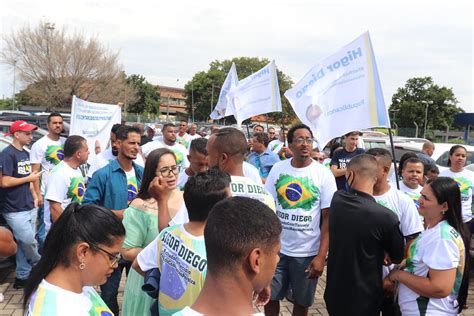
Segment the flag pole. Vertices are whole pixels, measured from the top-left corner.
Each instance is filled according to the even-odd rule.
[[[400,188],[398,172],[396,162],[394,146],[393,141],[392,132],[391,128],[388,128],[390,144],[391,146],[392,155],[392,159],[394,167],[395,176],[397,188],[399,190]]]

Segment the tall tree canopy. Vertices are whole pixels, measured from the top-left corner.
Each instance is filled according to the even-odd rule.
[[[389,109],[390,119],[400,127],[414,127],[414,122],[416,122],[420,128],[424,128],[426,112],[428,108],[427,123],[427,130],[438,129],[445,129],[447,124],[452,126],[455,114],[464,112],[461,108],[457,107],[458,102],[453,92],[452,88],[441,87],[434,83],[432,77],[417,77],[408,79],[404,87],[398,88],[396,93],[392,97],[392,103]]]
[[[211,62],[209,70],[197,72],[191,81],[187,82],[185,86],[185,90],[187,98],[186,103],[188,107],[189,114],[191,115],[192,111],[191,105],[194,104],[195,108],[194,115],[196,120],[208,120],[211,112],[211,104],[213,109],[218,99],[221,88],[224,82],[225,78],[231,67],[232,63],[235,63],[237,72],[239,79],[243,79],[267,65],[271,61],[265,58],[249,57],[239,57],[229,60],[225,60],[221,61],[217,60]],[[288,101],[282,94],[290,88],[293,83],[289,76],[285,75],[282,71],[277,70],[283,113],[270,113],[267,115],[279,124],[284,117],[286,124],[296,118],[296,116],[291,107]]]
[[[126,84],[125,77],[121,67],[118,63],[118,53],[109,52],[97,38],[88,38],[83,34],[79,32],[68,34],[65,29],[57,29],[54,24],[41,22],[36,28],[25,26],[3,38],[4,42],[4,48],[0,53],[0,61],[15,66],[18,77],[27,86],[24,93],[33,105],[42,105],[50,109],[69,106],[73,95],[93,102],[114,103],[122,102],[126,103],[135,98],[135,92],[131,86]]]
[[[127,77],[127,83],[133,86],[137,91],[137,100],[128,104],[127,109],[128,112],[138,113],[142,113],[144,112],[156,114],[159,113],[160,96],[155,86],[148,82],[146,80],[144,76],[134,74]]]

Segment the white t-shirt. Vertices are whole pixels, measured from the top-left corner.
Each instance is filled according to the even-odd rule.
[[[192,142],[192,140],[199,138],[201,138],[201,136],[197,134],[192,135],[188,134],[190,139],[190,142]]]
[[[83,293],[75,293],[61,288],[49,283],[43,279],[31,297],[25,315],[32,316],[44,315],[53,316],[62,316],[60,315],[77,316],[104,315],[112,315],[111,311],[104,302],[100,296],[93,287],[87,286],[83,288]]]
[[[377,203],[387,208],[393,212],[398,216],[400,223],[400,229],[404,237],[405,236],[409,236],[416,233],[423,231],[423,225],[416,207],[412,201],[407,195],[393,187],[390,187],[389,191],[379,196],[374,196]]]
[[[184,187],[189,177],[185,171],[185,169],[183,169],[179,174],[177,184],[177,188],[181,191],[185,190],[184,189]]]
[[[284,145],[285,143],[278,139],[272,141],[268,144],[267,148],[276,154],[278,154],[281,149]]]
[[[181,167],[182,169],[185,168],[189,167],[189,162],[187,158],[188,152],[186,148],[182,145],[177,143],[171,146],[165,144],[157,141],[153,141],[147,143],[140,148],[142,148],[142,152],[145,158],[147,158],[150,152],[156,149],[161,148],[167,148],[174,152],[174,153],[176,157],[177,165]]]
[[[188,149],[191,141],[192,140],[191,137],[188,133],[186,133],[182,136],[181,137],[178,133],[176,136],[176,143],[178,143],[182,145],[186,148]]]
[[[139,190],[138,186],[138,182],[136,176],[134,167],[133,169],[132,167],[130,171],[125,171],[126,176],[127,180],[127,190],[128,190],[127,194],[127,199],[129,203],[137,196]]]
[[[109,148],[96,155],[95,156],[88,170],[87,174],[88,178],[92,178],[94,172],[104,167],[110,163],[112,161],[117,159],[117,156],[114,156],[111,149]],[[143,158],[139,153],[134,161],[138,166],[144,167],[145,164]]]
[[[185,307],[184,309],[172,315],[175,316],[204,316],[204,314],[199,313],[189,307]],[[264,314],[262,313],[256,313],[252,315],[255,316],[264,316]]]
[[[243,169],[244,176],[251,179],[258,184],[263,185],[263,183],[261,179],[259,171],[256,167],[249,163],[245,161],[244,161],[242,165]]]
[[[267,191],[264,186],[255,182],[251,179],[247,177],[237,176],[231,176],[231,192],[232,196],[240,196],[252,198],[258,200],[266,205],[275,211],[275,202],[271,195]]]
[[[419,199],[421,196],[421,192],[423,188],[422,186],[418,185],[418,187],[414,189],[411,188],[405,185],[404,181],[400,181],[399,183],[400,189],[400,191],[406,194],[414,203],[417,209],[419,209]],[[391,183],[391,186],[396,187],[396,183],[394,184]]]
[[[40,188],[43,195],[45,194],[46,183],[49,173],[59,162],[63,160],[64,156],[64,146],[65,138],[61,137],[56,141],[52,140],[46,135],[45,135],[33,144],[31,148],[30,157],[30,164],[41,164],[41,170],[46,171],[41,174],[41,184]]]
[[[178,211],[175,215],[171,220],[168,225],[171,226],[184,224],[189,222],[189,217],[187,209],[185,204],[184,201],[183,201]]]
[[[46,232],[48,232],[51,226],[51,222],[50,201],[61,203],[62,211],[72,202],[82,203],[81,202],[85,194],[86,189],[84,179],[79,168],[74,169],[62,160],[58,165],[53,168],[49,176],[47,185],[45,190],[44,209],[44,220]]]
[[[423,223],[416,207],[411,199],[404,193],[391,186],[387,192],[379,196],[373,196],[377,203],[387,208],[393,212],[398,216],[400,223],[400,230],[405,237],[423,231]],[[389,266],[391,267],[383,266],[383,277],[386,277],[395,265]]]
[[[321,209],[329,208],[333,195],[337,189],[335,179],[331,171],[320,164],[314,161],[308,166],[303,168],[296,168],[291,165],[292,158],[276,163],[272,168],[266,181],[265,188],[274,198],[277,203],[277,214],[280,219],[283,229],[281,237],[281,253],[289,256],[298,257],[306,257],[315,255],[319,252],[320,238],[320,227]]]
[[[426,277],[430,269],[439,270],[457,269],[454,285],[450,295],[444,298],[430,298],[425,300],[419,295],[404,285],[400,283],[398,295],[399,295],[398,301],[403,315],[418,315],[422,314],[417,299],[422,299],[426,305],[426,310],[424,315],[458,315],[457,311],[458,305],[456,301],[464,271],[465,255],[465,251],[463,241],[459,233],[444,220],[432,228],[428,228],[424,231],[412,242],[407,250],[406,271],[418,276]]]
[[[167,228],[161,231],[158,237],[140,252],[137,257],[137,261],[141,269],[145,271],[158,268],[161,274],[160,281],[160,291],[158,296],[159,306],[159,314],[163,316],[171,315],[189,305],[194,303],[200,292],[203,286],[207,271],[207,261],[204,236],[195,236],[186,231],[183,225],[176,225]]]
[[[458,184],[461,193],[462,213],[463,222],[469,222],[472,218],[472,198],[474,191],[474,172],[463,168],[463,171],[457,173],[453,172],[449,169],[446,169],[440,172],[439,176],[449,177],[455,180]]]

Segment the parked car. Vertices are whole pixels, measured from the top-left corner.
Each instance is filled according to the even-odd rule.
[[[457,144],[445,143],[435,143],[435,149],[431,157],[436,163],[440,171],[448,168],[449,152],[450,148]],[[405,143],[398,143],[394,144],[396,156],[399,158],[404,153],[409,151],[416,152],[421,152],[423,143],[411,142]],[[466,165],[474,164],[474,146],[466,145],[461,145],[466,148],[467,152],[467,156]]]
[[[31,116],[23,116],[19,115],[15,116],[11,115],[7,116],[1,116],[0,114],[0,121],[6,120],[12,122],[18,120],[23,120],[27,122],[28,123],[33,124],[44,130],[47,130],[47,116],[37,116],[39,115]],[[61,132],[61,136],[66,137],[69,135],[69,131],[70,125],[66,122],[64,122],[64,129],[62,133]]]
[[[12,121],[6,121],[0,120],[0,137],[8,139],[12,137],[3,137],[4,134],[8,132],[9,132],[11,124],[14,122]],[[36,129],[38,130],[33,131],[33,140],[29,146],[29,147],[36,141],[42,137],[48,134],[48,131],[41,128]]]
[[[2,151],[8,146],[12,143],[12,138],[8,137],[6,137],[0,136],[0,152]],[[25,149],[29,154],[30,150],[26,145],[24,149]]]

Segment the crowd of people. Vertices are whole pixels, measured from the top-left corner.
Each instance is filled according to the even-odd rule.
[[[9,130],[13,143],[0,153],[0,213],[10,229],[0,229],[0,256],[16,255],[15,289],[24,288],[25,315],[118,315],[120,310],[123,315],[253,315],[257,306],[262,306],[266,316],[280,315],[280,301],[287,298],[293,305],[293,315],[306,315],[313,304],[318,280],[327,265],[327,278],[324,297],[329,315],[456,315],[465,308],[468,291],[472,204],[474,173],[464,168],[468,151],[461,145],[454,145],[449,152],[449,168],[440,172],[431,157],[435,144],[426,142],[421,153],[406,153],[395,172],[391,153],[383,148],[363,149],[358,147],[360,131],[352,131],[343,136],[343,144],[332,142],[323,150],[319,150],[311,129],[303,123],[277,130],[256,124],[248,137],[238,128],[213,126],[210,135],[198,135],[196,125],[183,121],[164,124],[159,135],[135,125],[116,124],[111,129],[109,146],[103,149],[98,143],[91,158],[86,138],[76,135],[62,138],[63,118],[58,112],[48,116],[48,134],[33,144],[29,154],[24,147],[30,143],[35,126],[22,121],[14,122]],[[124,273],[126,277],[123,303],[120,309],[117,294]]]

